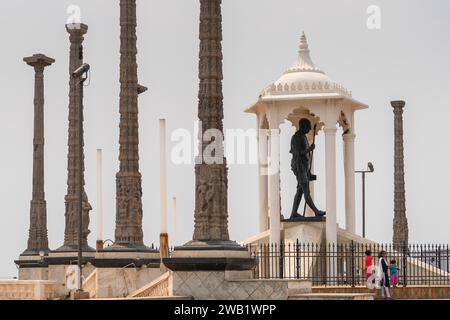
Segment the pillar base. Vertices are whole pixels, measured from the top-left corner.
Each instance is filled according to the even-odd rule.
[[[138,252],[136,251],[132,252],[128,251],[111,251],[103,250],[95,253],[95,260],[91,263],[97,268],[142,268],[140,267],[149,268],[160,268],[160,256],[159,252],[155,250],[146,252],[142,251]]]
[[[56,252],[60,253],[62,252],[71,253],[78,252],[78,245],[64,245],[55,250],[51,251],[52,253]],[[82,251],[85,252],[95,252],[95,249],[94,249],[88,245],[83,245],[82,247]]]
[[[183,246],[175,247],[172,257],[163,259],[164,266],[173,271],[223,271],[227,270],[240,271],[250,270],[254,268],[257,263],[256,259],[252,258],[250,253],[246,247],[243,247],[233,241],[210,241],[192,240]]]
[[[139,244],[125,244],[116,243],[112,245],[101,250],[99,251],[102,252],[159,252],[156,249]]]

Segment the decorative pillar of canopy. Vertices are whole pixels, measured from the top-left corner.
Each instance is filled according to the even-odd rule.
[[[333,127],[328,127],[324,128],[325,140],[325,174],[326,214],[326,242],[330,244],[337,244],[337,224],[336,201],[336,134],[337,130],[335,126]]]
[[[344,161],[345,187],[345,202],[346,216],[345,214],[346,222],[346,230],[351,233],[356,234],[356,224],[355,201],[355,153],[354,146],[356,135],[353,133],[347,133],[343,135]]]
[[[281,213],[280,200],[280,130],[276,122],[269,120],[270,128],[269,148],[268,177],[269,193],[268,197],[270,236],[270,243],[278,245],[280,244],[280,219]]]
[[[306,118],[311,121],[312,126],[316,125],[316,134],[323,130],[325,134],[325,177],[318,177],[318,179],[325,179],[326,205],[326,243],[337,243],[336,172],[336,144],[337,124],[341,126],[344,131],[344,154],[346,209],[346,229],[354,234],[355,226],[354,145],[354,112],[369,107],[353,98],[351,92],[342,86],[332,81],[323,71],[316,67],[311,58],[309,47],[305,34],[301,35],[297,61],[276,81],[264,89],[260,94],[258,100],[245,112],[254,113],[260,119],[267,117],[271,129],[277,129],[287,119],[298,129],[299,119]],[[260,211],[259,215],[262,222],[263,210],[267,201],[270,215],[270,241],[279,242],[280,225],[279,220],[280,215],[279,206],[280,201],[279,174],[269,175],[269,195],[268,200],[264,199],[263,184],[260,179]],[[311,194],[321,191],[314,190],[314,182],[310,183]],[[312,131],[308,136],[308,141],[312,143],[314,133]],[[313,215],[307,208],[306,217]],[[303,214],[303,205],[297,213]],[[259,229],[263,231],[263,224]],[[291,189],[295,191],[295,185]]]
[[[259,231],[264,232],[269,229],[268,210],[268,147],[269,149],[268,140],[269,136],[268,125],[266,117],[263,117],[262,120],[258,118],[258,128],[259,128],[257,137],[258,141],[258,168],[259,190]]]

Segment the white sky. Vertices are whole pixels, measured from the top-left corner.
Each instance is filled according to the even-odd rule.
[[[408,101],[404,115],[407,211],[411,242],[449,242],[450,206],[448,199],[450,172],[448,167],[449,149],[447,126],[449,115],[450,57],[450,2],[443,0],[422,1],[418,0],[314,0],[223,0],[225,128],[255,128],[255,117],[242,111],[255,101],[261,89],[276,80],[295,60],[300,34],[304,30],[308,36],[313,61],[335,81],[352,90],[355,98],[370,105],[370,109],[356,114],[356,167],[362,170],[369,160],[375,164],[375,173],[367,178],[367,236],[381,242],[390,242],[392,237],[393,199],[393,115],[389,100],[402,99]],[[0,277],[14,277],[17,273],[13,261],[25,249],[28,235],[32,171],[33,70],[22,62],[22,57],[41,52],[56,59],[56,64],[46,70],[45,141],[46,194],[50,245],[53,250],[63,244],[64,222],[64,196],[66,191],[68,76],[68,37],[64,25],[67,19],[66,8],[73,3],[82,8],[82,21],[90,26],[85,43],[85,61],[92,65],[91,85],[85,92],[86,188],[91,204],[95,208],[95,148],[104,148],[104,206],[106,238],[113,239],[115,215],[115,174],[118,170],[119,10],[118,1],[104,0],[16,0],[0,2],[0,37],[2,41],[0,83],[2,99],[0,144],[3,149],[0,165],[3,171],[0,187],[2,210],[0,217]],[[197,73],[199,4],[197,0],[138,0],[138,58],[140,83],[149,87],[149,91],[140,97],[140,162],[143,179],[144,236],[146,244],[156,243],[159,231],[159,193],[158,118],[167,117],[168,132],[183,127],[193,132],[196,117],[198,84]],[[231,238],[241,241],[258,231],[257,194],[257,168],[253,165],[231,165],[229,171],[229,226]],[[177,243],[181,244],[191,239],[193,228],[194,194],[194,167],[168,164],[168,196],[178,196]],[[286,149],[282,157],[282,205],[284,214],[288,216],[296,182],[289,171],[289,156]],[[367,6],[380,5],[382,17],[381,31],[367,30]],[[317,156],[319,181],[316,190],[317,206],[324,208],[322,156],[323,145],[319,137]],[[344,224],[343,179],[342,162],[338,162],[338,223]],[[91,215],[90,245],[95,245],[95,209]],[[357,177],[357,224],[360,229],[360,181]],[[338,138],[338,157],[342,157],[341,144]]]

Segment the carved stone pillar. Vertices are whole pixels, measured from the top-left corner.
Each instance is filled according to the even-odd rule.
[[[251,258],[247,248],[239,245],[234,241],[229,240],[228,227],[227,194],[227,171],[226,160],[224,156],[223,126],[222,65],[222,31],[221,0],[200,0],[200,46],[199,77],[200,81],[198,117],[200,121],[199,148],[200,154],[196,160],[195,173],[196,178],[195,221],[193,240],[180,247],[176,247],[170,258],[164,258],[163,262],[166,267],[175,273],[179,271],[207,271],[222,272],[224,277],[226,271],[247,271],[248,277],[256,263],[255,259]]]
[[[201,0],[200,31],[199,80],[200,78],[198,116],[201,123],[200,155],[195,168],[196,182],[195,225],[193,241],[229,241],[228,226],[227,195],[227,168],[223,150],[223,105],[222,82],[223,78],[222,67],[222,29],[221,0]],[[216,136],[215,143],[217,147],[212,155],[206,150],[211,141],[205,134],[210,129],[215,130],[221,137]],[[203,155],[212,156],[217,159],[216,163],[210,164],[204,159]]]
[[[33,151],[33,172],[32,195],[30,210],[30,223],[28,243],[27,248],[22,255],[38,255],[42,250],[45,254],[50,251],[48,245],[47,222],[46,204],[44,186],[44,68],[53,64],[55,60],[39,53],[23,59],[28,65],[33,67],[35,71],[34,108],[34,128]]]
[[[89,203],[87,195],[84,190],[84,157],[83,142],[81,155],[83,163],[81,169],[79,166],[79,121],[84,121],[79,116],[80,96],[77,87],[77,80],[72,77],[72,73],[83,64],[83,46],[84,36],[87,32],[88,26],[84,24],[67,24],[66,29],[69,34],[70,46],[69,71],[69,115],[67,169],[67,192],[65,198],[65,224],[64,245],[56,251],[78,251],[78,226],[79,222],[78,213],[78,205],[79,201],[78,192],[78,177],[80,169],[83,176],[82,182],[83,188],[83,229],[82,242],[84,251],[95,251],[88,246],[87,238],[89,233],[89,211],[92,209]]]
[[[142,91],[138,84],[137,67],[137,40],[136,29],[137,25],[136,8],[136,0],[120,0],[120,104],[119,108],[120,116],[119,158],[120,166],[119,171],[116,175],[116,215],[115,244],[112,249],[137,250],[147,250],[143,243],[142,217],[143,219],[141,176],[139,170],[138,95]]]
[[[408,243],[408,224],[406,216],[405,193],[404,170],[404,158],[403,135],[403,109],[405,105],[405,101],[393,101],[391,104],[394,110],[394,133],[395,137],[394,146],[394,207],[393,234],[393,244],[396,246]]]

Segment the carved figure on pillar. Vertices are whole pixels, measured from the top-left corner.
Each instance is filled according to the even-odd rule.
[[[311,123],[308,119],[304,118],[299,121],[299,130],[294,135],[291,140],[291,148],[290,152],[292,153],[291,169],[296,177],[297,179],[297,189],[290,218],[291,219],[303,218],[303,215],[298,214],[298,209],[302,198],[304,195],[306,203],[313,211],[316,217],[323,217],[326,213],[318,209],[315,205],[311,197],[309,185],[310,181],[314,181],[317,177],[311,174],[311,166],[312,154],[315,149],[315,144],[309,145],[307,135],[311,130]]]

